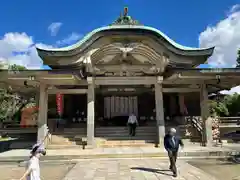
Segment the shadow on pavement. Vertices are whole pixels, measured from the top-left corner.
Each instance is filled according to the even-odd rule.
[[[229,157],[225,159],[218,159],[219,163],[219,164],[224,165],[232,165],[237,164],[235,165],[240,164],[240,155],[235,155],[230,157]]]
[[[150,168],[138,167],[132,167],[131,170],[136,170],[145,171],[149,172],[156,173],[169,176],[173,176],[172,175],[171,173],[165,173],[168,172],[172,172],[170,170],[166,170],[154,169]]]

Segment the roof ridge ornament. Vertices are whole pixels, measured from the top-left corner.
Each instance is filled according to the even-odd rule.
[[[141,25],[138,20],[134,20],[131,16],[128,15],[128,7],[124,7],[124,9],[123,13],[121,12],[119,17],[111,24],[109,25]]]

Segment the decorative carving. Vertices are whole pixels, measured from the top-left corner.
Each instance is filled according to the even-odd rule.
[[[125,7],[124,9],[123,16],[121,12],[120,15],[112,24],[109,25],[142,25],[136,20],[132,19],[132,17],[128,15],[128,7]]]

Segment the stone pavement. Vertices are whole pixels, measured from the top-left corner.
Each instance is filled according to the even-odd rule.
[[[82,159],[86,159],[109,158],[130,158],[157,157],[167,157],[167,154],[164,149],[160,148],[144,147],[121,147],[119,148],[107,148],[85,149],[86,150],[78,149],[59,149],[53,150],[51,149],[47,150],[47,155],[41,159],[45,160],[61,160]],[[184,148],[182,152],[178,153],[180,157],[196,157],[194,158],[201,157],[215,157],[224,156],[235,155],[240,153],[239,151],[231,148],[223,147],[209,147],[193,146],[189,146]],[[30,150],[22,149],[18,149],[16,150],[12,150],[0,153],[0,162],[7,161],[23,161],[26,159],[28,159]]]
[[[176,178],[172,177],[172,172],[168,170],[169,165],[168,162],[169,161],[157,159],[124,159],[120,160],[114,159],[109,160],[87,160],[78,162],[67,174],[63,180],[80,180],[78,179],[85,180],[170,180],[174,179],[183,180],[215,180],[217,179],[207,174],[201,170],[192,166],[186,162],[181,160],[177,161],[178,173],[178,177]]]

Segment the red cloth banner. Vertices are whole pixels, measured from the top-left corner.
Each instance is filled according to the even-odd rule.
[[[63,94],[58,93],[57,92],[56,97],[57,111],[57,112],[60,117],[63,113]]]

